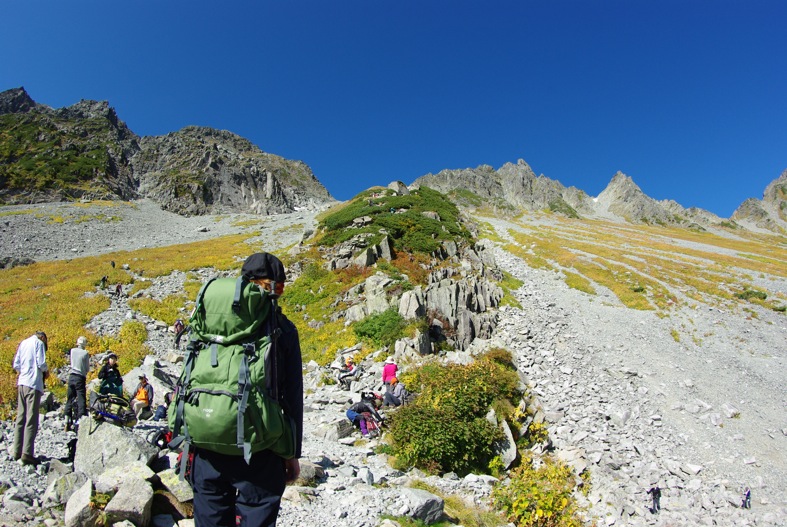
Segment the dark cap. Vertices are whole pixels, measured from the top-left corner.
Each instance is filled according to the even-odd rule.
[[[242,267],[241,273],[243,277],[250,280],[255,279],[268,278],[275,282],[283,283],[287,280],[283,264],[277,257],[269,253],[261,252],[263,253],[254,253],[247,258]]]

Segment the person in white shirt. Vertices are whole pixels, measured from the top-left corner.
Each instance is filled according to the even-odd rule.
[[[34,455],[35,447],[35,440],[39,425],[39,411],[41,397],[44,391],[44,381],[48,374],[48,370],[46,362],[47,336],[43,331],[38,331],[36,334],[24,340],[19,345],[13,363],[13,367],[19,374],[18,383],[18,404],[15,433],[13,447],[13,456],[15,460],[21,459],[22,463],[30,465],[36,464],[37,460]]]

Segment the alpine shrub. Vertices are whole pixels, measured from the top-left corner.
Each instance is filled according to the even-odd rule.
[[[435,473],[452,471],[463,475],[473,471],[486,472],[494,455],[493,443],[503,437],[499,428],[487,420],[486,416],[491,406],[513,408],[510,404],[495,404],[499,401],[510,401],[519,397],[517,373],[510,367],[510,354],[506,359],[505,352],[496,350],[468,365],[442,365],[433,363],[422,366],[401,376],[404,384],[418,395],[413,402],[397,410],[391,417],[389,435],[396,459],[396,465],[401,468],[416,467]],[[509,417],[503,414],[500,419]]]
[[[371,315],[357,323],[354,327],[355,334],[361,339],[369,339],[376,345],[380,347],[385,347],[390,345],[403,336],[403,330],[405,326],[405,322],[402,316],[398,312],[396,308],[391,308],[381,313]]]
[[[545,457],[542,464],[536,469],[530,459],[525,459],[520,466],[510,472],[508,484],[498,484],[493,491],[492,496],[495,505],[503,510],[510,521],[518,527],[581,527],[582,523],[578,516],[579,508],[572,495],[575,479],[570,468],[558,460]]]

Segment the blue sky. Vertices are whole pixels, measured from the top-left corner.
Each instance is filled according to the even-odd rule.
[[[618,170],[628,174],[651,197],[701,207],[727,218],[748,197],[761,198],[764,188],[787,168],[787,1],[665,0],[650,2],[632,0],[450,1],[267,1],[241,2],[137,0],[133,2],[5,0],[0,38],[0,90],[23,86],[37,102],[60,108],[84,99],[107,100],[138,135],[159,135],[193,124],[226,129],[246,137],[265,151],[306,162],[335,198],[347,199],[369,186],[399,180],[409,183],[428,172],[526,160],[534,171],[597,196]]]

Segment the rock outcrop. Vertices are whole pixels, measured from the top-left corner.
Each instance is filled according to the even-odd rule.
[[[787,169],[781,175],[767,186],[764,192],[762,201],[751,197],[744,201],[733,214],[731,219],[747,228],[760,229],[780,233],[787,233]]]

